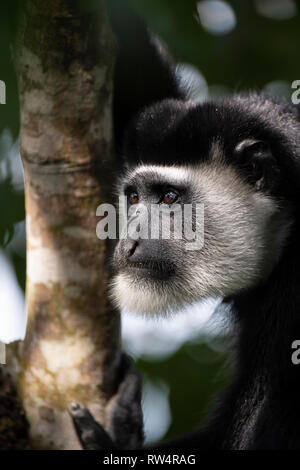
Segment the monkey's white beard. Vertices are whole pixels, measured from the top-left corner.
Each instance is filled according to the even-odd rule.
[[[150,283],[137,283],[131,276],[124,273],[116,275],[111,286],[111,296],[114,303],[118,308],[132,313],[156,316],[165,316],[170,313],[180,310],[189,303],[182,292],[177,291],[177,296],[173,289],[169,289],[165,286],[162,288],[158,288]]]

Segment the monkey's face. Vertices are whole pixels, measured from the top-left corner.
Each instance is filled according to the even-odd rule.
[[[128,205],[128,233],[119,241],[114,257],[116,272],[112,288],[113,297],[118,307],[133,312],[155,314],[167,313],[181,309],[185,305],[210,296],[232,296],[253,286],[268,276],[280,256],[282,245],[288,233],[289,223],[278,199],[271,194],[268,185],[271,169],[269,150],[265,143],[254,139],[244,139],[235,143],[236,160],[227,157],[225,146],[220,138],[211,142],[205,158],[198,162],[187,165],[140,165],[126,175],[122,191]],[[240,166],[239,159],[249,159]],[[274,183],[274,174],[270,178]]]
[[[131,173],[124,188],[128,204],[128,221],[126,238],[120,240],[115,253],[115,264],[117,272],[113,285],[113,295],[119,307],[135,312],[158,314],[179,309],[185,304],[210,296],[226,296],[235,294],[251,286],[268,274],[279,254],[281,242],[285,235],[284,224],[278,207],[273,199],[256,190],[241,179],[233,167],[215,163],[203,163],[193,168],[176,168],[153,166],[141,166]]]

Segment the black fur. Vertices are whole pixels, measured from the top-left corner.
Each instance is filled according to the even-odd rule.
[[[147,106],[166,98],[182,98],[183,94],[175,75],[175,70],[168,52],[158,45],[155,39],[148,30],[143,20],[139,17],[126,0],[107,0],[107,8],[113,29],[116,34],[118,52],[115,67],[114,96],[113,110],[114,120],[115,141],[120,158],[122,154],[122,145],[125,131],[131,119],[135,117],[137,113]]]
[[[236,347],[236,369],[234,381],[221,399],[212,418],[204,429],[180,441],[176,445],[206,449],[300,449],[300,433],[298,425],[300,418],[300,405],[298,394],[300,383],[300,366],[294,365],[291,360],[293,341],[300,338],[300,255],[299,242],[300,238],[299,213],[300,191],[300,125],[297,107],[279,103],[263,96],[249,95],[230,98],[218,103],[209,103],[193,106],[180,101],[165,101],[143,111],[130,126],[125,143],[124,152],[131,166],[136,162],[160,164],[192,164],[202,159],[208,159],[208,151],[213,141],[219,139],[223,144],[227,161],[237,167],[244,178],[251,181],[251,163],[235,151],[237,144],[244,139],[251,138],[264,142],[271,150],[258,162],[262,167],[261,171],[266,181],[261,189],[272,197],[293,214],[293,225],[280,259],[266,282],[230,299],[237,328],[239,332]]]

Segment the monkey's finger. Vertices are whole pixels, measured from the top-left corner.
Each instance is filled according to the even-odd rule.
[[[76,433],[79,439],[84,450],[102,450],[115,449],[114,443],[108,434],[100,424],[94,419],[89,410],[78,403],[71,403],[69,409],[71,415]]]
[[[142,394],[142,380],[140,375],[135,366],[133,359],[125,353],[123,351],[121,359],[121,371],[122,381],[120,384],[119,389],[117,393],[117,397],[119,404],[125,406],[136,402],[140,403]]]
[[[134,449],[142,447],[144,438],[143,423],[143,416],[141,404],[141,396],[142,382],[139,374],[135,367],[132,359],[124,353],[122,354],[119,373],[120,383],[117,391],[108,404],[106,411],[107,421],[107,428],[115,444],[118,449]]]

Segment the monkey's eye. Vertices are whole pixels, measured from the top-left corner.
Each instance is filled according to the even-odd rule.
[[[132,192],[131,194],[130,192],[129,198],[129,202],[131,205],[139,203],[138,202],[139,198],[137,193],[136,192]]]
[[[177,194],[176,193],[172,191],[168,191],[163,197],[162,202],[169,205],[173,204],[178,198]]]

